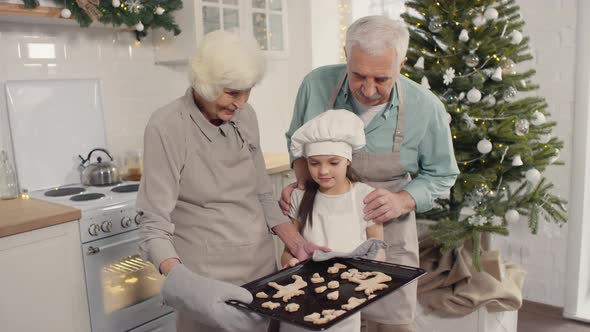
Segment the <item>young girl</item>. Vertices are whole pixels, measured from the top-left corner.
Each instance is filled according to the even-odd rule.
[[[318,245],[330,247],[333,251],[350,252],[369,238],[383,239],[383,225],[364,221],[363,217],[364,197],[375,189],[359,181],[358,177],[350,167],[353,151],[361,148],[365,145],[364,124],[354,113],[346,110],[329,110],[309,121],[297,130],[292,137],[291,148],[294,157],[305,157],[312,180],[307,183],[304,191],[295,189],[291,197],[291,209],[289,215],[305,239]],[[327,331],[360,332],[360,312],[347,319]],[[286,250],[282,254],[282,263],[285,267],[294,265],[299,262]],[[306,330],[287,324],[281,324],[281,332]],[[376,259],[385,260],[384,249],[380,249]]]

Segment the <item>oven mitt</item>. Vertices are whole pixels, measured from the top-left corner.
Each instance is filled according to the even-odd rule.
[[[335,251],[325,252],[317,250],[313,252],[312,259],[314,261],[323,261],[328,260],[332,258],[339,257],[343,257],[347,258],[352,257],[357,257],[369,259],[373,259],[377,254],[379,249],[386,248],[384,241],[373,238],[370,238],[358,246],[357,248],[350,252],[337,252]]]
[[[268,321],[259,315],[238,309],[225,303],[228,299],[249,303],[253,301],[252,294],[244,288],[228,283],[194,274],[184,264],[178,264],[168,273],[161,290],[165,304],[178,310],[192,314],[192,318],[199,323],[213,327],[219,327],[227,331],[255,331],[265,327]]]

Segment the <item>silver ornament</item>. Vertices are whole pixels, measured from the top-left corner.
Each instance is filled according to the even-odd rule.
[[[502,71],[501,67],[497,67],[492,76],[492,80],[497,82],[502,81]]]
[[[157,7],[155,10],[155,12],[157,15],[161,15],[164,14],[165,10],[165,9],[161,7]]]
[[[543,144],[544,144],[548,143],[551,139],[551,134],[540,134],[538,138],[539,142]]]
[[[513,30],[510,34],[511,42],[513,44],[520,44],[521,40],[522,42],[523,37],[521,32],[517,30]]]
[[[502,64],[501,66],[502,70],[502,74],[507,75],[512,75],[516,74],[516,70],[515,69],[516,65],[514,61],[510,59],[506,59]]]
[[[494,106],[496,103],[496,98],[492,95],[487,95],[487,96],[483,98],[482,102],[488,106]]]
[[[482,197],[487,195],[489,192],[490,191],[488,186],[486,184],[482,184],[478,186],[477,185],[474,189],[474,191],[477,195]]]
[[[447,104],[453,104],[457,103],[458,99],[458,95],[455,91],[451,89],[447,89],[443,94],[442,97],[443,101]]]
[[[516,87],[515,89],[512,85],[505,90],[503,94],[503,98],[505,101],[509,101],[513,99],[516,96],[517,92]]]
[[[527,134],[528,134],[529,129],[530,125],[528,120],[524,119],[521,119],[517,121],[515,125],[515,132],[517,136],[523,136]]]
[[[441,31],[442,29],[442,24],[437,18],[433,18],[429,23],[428,28],[432,33],[437,33]]]
[[[478,27],[482,26],[486,23],[486,19],[482,14],[478,14],[472,21],[475,26]]]
[[[473,68],[473,67],[477,66],[480,60],[478,56],[476,54],[472,53],[468,54],[470,55],[465,56],[464,60],[466,65],[469,67]]]
[[[470,76],[472,76],[471,81],[473,85],[480,85],[484,83],[487,79],[487,78],[482,72],[478,71],[477,71]]]
[[[135,27],[136,30],[141,32],[142,31],[144,30],[144,24],[143,26],[142,22],[140,22],[136,24]]]

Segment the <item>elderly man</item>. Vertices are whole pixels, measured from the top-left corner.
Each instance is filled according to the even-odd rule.
[[[360,19],[353,23],[347,31],[345,48],[347,65],[333,65],[318,68],[307,75],[300,86],[290,127],[286,135],[289,146],[292,134],[306,122],[324,111],[332,109],[346,109],[357,114],[365,123],[366,147],[353,155],[352,166],[364,182],[378,188],[364,197],[365,220],[384,224],[387,261],[412,266],[419,266],[415,211],[422,212],[431,209],[435,198],[453,185],[459,172],[454,156],[449,126],[445,109],[441,102],[429,91],[400,75],[409,41],[409,33],[403,23],[381,16],[368,16]],[[369,331],[415,331],[414,323],[417,286],[415,282],[368,308],[363,314],[369,322]],[[297,186],[302,187],[309,175],[306,164],[302,158],[295,160],[291,159],[298,182],[283,189],[281,201],[283,212],[288,208],[291,191]]]

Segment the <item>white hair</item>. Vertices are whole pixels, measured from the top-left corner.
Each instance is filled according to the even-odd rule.
[[[197,93],[208,101],[213,101],[220,96],[225,88],[240,90],[250,89],[263,78],[266,68],[266,61],[256,40],[250,36],[240,36],[235,33],[221,30],[216,30],[206,35],[191,62],[190,84]]]
[[[405,59],[409,41],[409,32],[404,22],[397,20],[393,20],[387,17],[378,15],[373,15],[360,18],[351,24],[347,30],[345,45],[346,54],[350,56],[353,46],[358,47],[363,51],[372,55],[378,55],[382,54],[384,50],[389,48],[394,49],[397,57],[398,63],[400,63]]]

